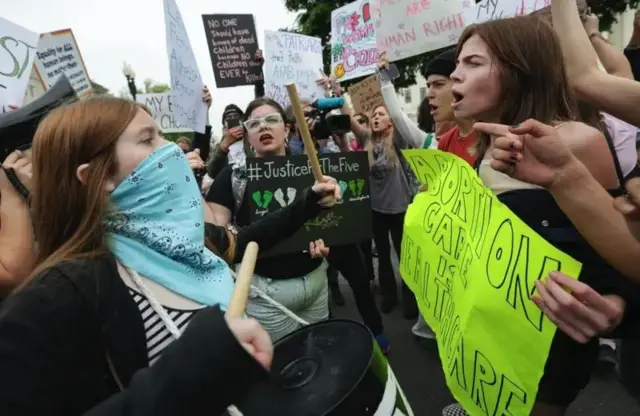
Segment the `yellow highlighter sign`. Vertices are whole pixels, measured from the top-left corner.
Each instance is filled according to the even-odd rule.
[[[547,242],[523,222],[505,206],[485,187],[471,166],[456,156],[435,150],[404,150],[404,155],[421,183],[427,185],[428,190],[418,194],[406,213],[400,268],[403,279],[415,294],[422,314],[436,333],[440,356],[449,388],[454,396],[470,415],[509,416],[528,416],[532,409],[556,328],[542,313],[528,297],[534,292],[534,280],[546,278],[550,271],[559,270],[572,277],[579,276],[581,264]]]

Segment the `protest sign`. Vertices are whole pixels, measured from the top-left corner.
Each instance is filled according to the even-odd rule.
[[[546,7],[550,7],[551,0],[484,0],[473,5],[473,7],[465,9],[465,21],[467,25],[474,23],[482,23],[487,21],[524,15],[526,15]]]
[[[405,150],[404,154],[420,182],[428,186],[428,190],[418,194],[406,213],[400,265],[402,278],[415,294],[421,313],[437,335],[438,348],[448,386],[453,395],[469,414],[528,416],[532,409],[556,328],[528,297],[535,292],[534,280],[546,278],[551,271],[559,270],[572,277],[579,276],[581,264],[554,247],[532,230],[495,197],[466,162],[451,154],[434,150]]]
[[[23,106],[28,104],[41,96],[45,94],[46,90],[42,81],[39,76],[34,64],[30,72],[29,80],[22,103]]]
[[[336,246],[364,241],[372,238],[372,223],[369,187],[369,168],[367,152],[350,152],[324,155],[318,155],[321,168],[324,173],[335,178],[340,186],[342,200],[332,209],[307,222],[296,234],[265,253],[265,256],[303,251],[308,249],[310,242],[322,238],[327,246]],[[314,179],[307,155],[263,158],[248,158],[246,165],[248,182],[247,187],[252,220],[258,220],[268,213],[277,211],[289,205],[302,195],[303,191],[313,185]]]
[[[200,133],[205,133],[206,116],[208,109],[202,98],[204,86],[181,14],[174,0],[164,0],[167,53],[169,61],[171,82],[171,92],[174,96],[173,103],[173,112],[178,123]]]
[[[45,89],[51,88],[62,74],[66,76],[79,97],[83,98],[91,95],[92,89],[89,76],[71,28],[43,34],[42,34],[38,44],[35,63],[35,67],[38,75],[42,81]]]
[[[169,92],[164,93],[144,94],[138,94],[136,97],[137,102],[145,105],[151,112],[152,117],[156,121],[160,128],[165,133],[170,133],[189,132],[191,130],[177,121],[174,114],[173,99],[173,95]]]
[[[371,0],[376,20],[376,37],[378,50],[385,53],[390,61],[396,61],[455,44],[467,24],[464,20],[464,10],[473,7],[473,0],[421,0],[410,2],[404,2],[392,0]]]
[[[9,111],[8,105],[21,105],[29,83],[29,79],[37,48],[39,38],[39,34],[0,17],[0,114]]]
[[[217,88],[223,88],[255,84],[256,82],[263,81],[262,64],[255,59],[258,46],[255,24],[253,15],[247,14],[232,15],[228,14],[202,15]]]
[[[265,82],[266,96],[270,97],[285,107],[289,104],[289,99],[285,85],[293,81],[301,98],[313,101],[318,98],[324,97],[324,89],[316,85],[316,81],[320,75],[319,71],[323,68],[322,45],[319,38],[279,31],[265,31]]]
[[[359,82],[347,88],[355,113],[367,113],[373,110],[375,107],[384,103],[380,87],[380,78],[378,73],[370,76]]]
[[[331,72],[338,81],[344,81],[375,73],[378,56],[375,33],[375,23],[371,13],[370,0],[358,0],[332,11],[331,16],[331,26],[332,30],[331,43]]]

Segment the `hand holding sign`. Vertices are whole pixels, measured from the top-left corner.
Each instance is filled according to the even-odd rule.
[[[624,301],[617,297],[608,298],[599,294],[586,284],[566,276],[559,272],[552,272],[545,283],[539,280],[535,282],[539,296],[532,296],[532,300],[557,327],[579,343],[586,343],[595,336],[609,332],[619,324],[623,315]]]
[[[523,181],[548,188],[552,187],[559,179],[563,178],[570,169],[579,163],[565,142],[559,135],[555,128],[532,119],[530,119],[517,126],[511,127],[499,124],[483,123],[474,123],[474,130],[494,137],[494,148],[491,152],[492,159],[491,168]]]
[[[340,189],[335,179],[331,177],[327,176],[323,176],[321,181],[316,181],[316,182],[311,189],[314,193],[321,197],[318,203],[320,206],[326,209],[333,207],[337,201],[341,199]]]

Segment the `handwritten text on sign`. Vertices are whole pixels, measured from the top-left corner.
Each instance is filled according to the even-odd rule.
[[[90,94],[92,90],[89,76],[85,67],[78,47],[71,29],[66,29],[42,35],[37,49],[35,65],[40,76],[44,84],[47,89],[54,85],[54,84],[63,73],[67,78],[76,92],[81,97]]]
[[[0,114],[8,110],[8,105],[21,105],[27,88],[39,38],[39,34],[22,27],[0,17]]]
[[[284,106],[289,105],[289,99],[285,85],[291,82],[295,83],[300,97],[311,101],[324,96],[324,90],[316,84],[320,69],[323,68],[322,49],[321,40],[318,38],[278,31],[265,31],[265,83],[266,95]]]
[[[164,0],[164,5],[166,32],[167,51],[170,67],[171,91],[174,96],[173,107],[176,120],[181,124],[199,133],[205,133],[207,105],[201,100],[204,86],[181,14],[174,0]]]
[[[173,96],[170,92],[165,93],[145,94],[138,94],[136,98],[138,102],[145,105],[151,112],[152,116],[164,133],[188,132],[190,129],[180,124],[176,119],[174,115]]]
[[[310,241],[322,238],[326,244],[336,246],[353,243],[371,238],[371,213],[369,187],[369,171],[367,155],[363,152],[350,152],[319,155],[319,161],[323,172],[335,178],[338,182],[341,194],[341,199],[332,210],[324,212],[318,216],[306,222],[302,228],[290,238],[266,252],[265,256],[297,252],[307,249]],[[304,195],[304,191],[313,185],[314,180],[308,157],[304,155],[295,156],[247,159],[246,168],[248,182],[247,191],[252,220],[258,220],[268,214],[285,208]]]
[[[556,328],[528,298],[534,291],[534,280],[546,278],[550,271],[559,270],[574,278],[579,275],[581,264],[554,247],[532,230],[496,198],[490,190],[484,187],[472,167],[454,155],[434,150],[409,150],[403,152],[420,182],[428,186],[428,191],[418,194],[408,210],[405,219],[400,268],[403,279],[415,294],[422,314],[436,333],[440,356],[448,386],[454,396],[470,414],[528,416],[531,412]]]
[[[331,72],[338,80],[343,81],[371,74],[376,71],[376,63],[378,59],[378,53],[375,34],[375,22],[372,18],[370,0],[358,0],[332,11],[331,16],[331,27],[332,31],[331,44]]]
[[[389,61],[395,61],[455,44],[466,25],[464,19],[464,9],[473,7],[472,1],[466,0],[372,0],[376,21],[376,36],[378,50],[386,52]]]
[[[381,93],[380,76],[377,74],[370,76],[359,82],[348,87],[348,92],[355,111],[357,113],[367,113],[371,111],[378,105],[385,104]]]
[[[219,15],[202,15],[217,87],[221,88],[255,84],[256,82],[263,81],[262,64],[255,59],[258,46],[253,14],[236,15],[221,14]]]
[[[550,6],[551,0],[484,0],[465,10],[465,21],[467,24],[477,23],[481,23],[492,20],[507,18],[529,14],[533,12]]]

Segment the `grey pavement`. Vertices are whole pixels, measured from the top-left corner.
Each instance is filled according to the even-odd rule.
[[[391,353],[388,358],[396,376],[416,416],[440,416],[442,407],[454,402],[445,383],[435,341],[420,341],[411,333],[411,328],[415,322],[406,320],[402,317],[400,308],[396,308],[390,315],[383,315],[386,334],[391,343]],[[601,368],[594,373],[590,384],[570,408],[567,416],[640,416],[640,409],[636,403],[626,392],[620,384],[614,370],[611,366]],[[346,306],[332,306],[333,317],[346,318],[361,321],[360,316],[355,306],[350,288],[341,276],[341,288],[346,300]]]

